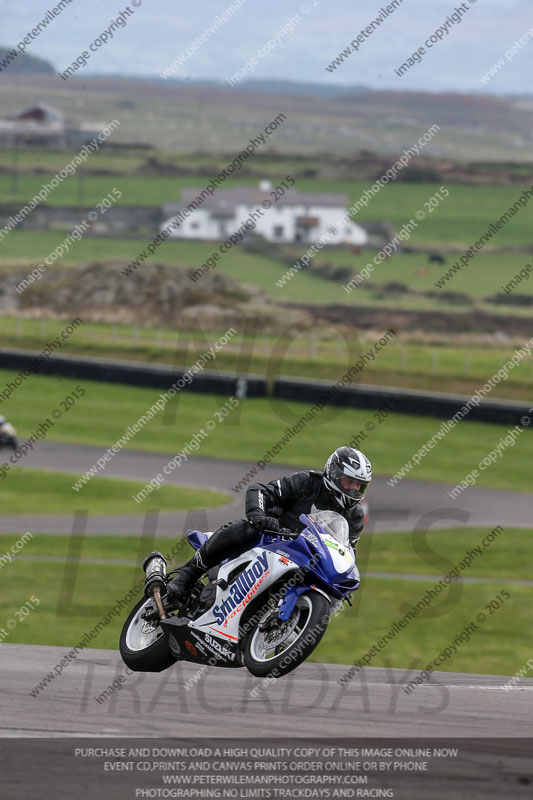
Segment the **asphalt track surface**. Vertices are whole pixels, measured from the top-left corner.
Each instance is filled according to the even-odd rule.
[[[369,499],[371,513],[367,531],[413,531],[417,526],[425,529],[461,526],[477,526],[489,529],[499,524],[505,527],[533,527],[531,494],[475,488],[468,488],[454,501],[447,493],[453,485],[404,479],[392,488],[387,483],[387,478],[378,476],[373,479]],[[231,490],[255,464],[250,462],[195,457],[190,459],[167,478],[168,484],[217,489],[228,493],[229,503],[212,510],[183,513],[162,513],[153,518],[157,535],[173,537],[190,528],[213,530],[223,523],[243,516],[245,490],[237,494]],[[61,443],[45,440],[18,463],[22,467],[73,473],[73,483],[102,456],[103,448],[93,446]],[[86,534],[108,534],[139,535],[146,523],[144,509],[157,510],[157,491],[141,507],[132,500],[132,513],[119,515],[91,515],[81,488],[78,493],[80,510],[88,511]],[[163,468],[172,455],[127,449],[118,453],[99,476],[130,479],[146,483]],[[22,515],[1,515],[0,520],[0,533],[12,533],[21,530],[42,533],[68,534],[72,531],[73,515],[43,515],[33,513]],[[298,470],[296,466],[268,465],[254,480],[268,481]],[[308,469],[317,465],[303,464],[299,469]]]
[[[97,699],[125,670],[117,651],[85,649],[35,697],[29,693],[59,662],[69,648],[5,644],[0,649],[2,680],[0,684],[0,737],[130,737],[135,736],[188,738],[214,736],[223,738],[342,737],[519,737],[531,736],[533,680],[521,679],[519,686],[505,690],[506,677],[479,674],[433,673],[432,682],[420,685],[409,694],[402,690],[418,673],[414,671],[368,667],[361,670],[344,686],[337,683],[347,670],[347,666],[304,663],[291,674],[272,682],[254,677],[245,669],[202,668],[182,661],[162,673],[128,675],[121,689],[100,704]]]

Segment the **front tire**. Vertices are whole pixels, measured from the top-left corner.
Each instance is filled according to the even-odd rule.
[[[123,627],[120,637],[119,647],[121,656],[124,662],[132,671],[147,672],[159,672],[171,666],[178,659],[171,652],[166,637],[158,623],[148,623],[140,617],[142,613],[151,600],[144,597],[134,606]]]
[[[260,631],[261,621],[247,637],[244,646],[244,664],[255,677],[281,677],[287,674],[303,663],[318,645],[326,630],[329,620],[330,602],[319,592],[312,590],[299,596],[290,620],[277,626],[272,630]]]

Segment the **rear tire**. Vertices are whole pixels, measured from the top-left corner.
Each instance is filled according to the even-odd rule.
[[[125,665],[133,671],[146,672],[159,672],[171,666],[177,659],[170,649],[166,637],[158,623],[148,623],[141,619],[141,613],[151,600],[144,597],[133,608],[122,629],[119,645],[120,653]]]
[[[317,646],[325,633],[329,620],[330,602],[319,592],[312,590],[299,596],[294,611],[285,625],[287,632],[286,639],[283,638],[283,626],[280,627],[277,645],[269,641],[269,633],[276,642],[276,632],[262,632],[257,625],[245,640],[243,661],[246,667],[255,677],[281,677],[289,673],[305,661]]]

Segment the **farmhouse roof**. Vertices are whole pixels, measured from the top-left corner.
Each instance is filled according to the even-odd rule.
[[[58,109],[46,103],[35,103],[20,110],[6,118],[17,121],[22,121],[29,118],[39,119],[38,118],[40,114],[43,122],[63,122],[66,116]]]
[[[267,190],[255,187],[239,186],[224,190],[219,189],[212,195],[199,202],[199,207],[217,212],[233,212],[238,205],[260,206],[264,200],[272,200],[270,193],[272,189]],[[293,189],[287,189],[282,197],[275,201],[276,207],[285,206],[310,206],[337,207],[348,208],[348,195],[339,193],[303,193]],[[172,214],[194,202],[203,191],[199,188],[185,188],[182,191],[181,204],[166,204],[163,209],[167,213]]]

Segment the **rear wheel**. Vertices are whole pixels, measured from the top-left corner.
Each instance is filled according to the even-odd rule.
[[[119,647],[121,656],[127,667],[134,671],[149,672],[159,672],[169,667],[177,660],[171,651],[166,638],[158,621],[146,621],[141,616],[147,606],[152,604],[152,600],[143,597],[135,606],[125,622],[121,633]]]
[[[299,596],[291,617],[285,622],[280,621],[277,615],[277,608],[267,611],[245,641],[244,650],[244,662],[249,671],[257,677],[280,677],[289,673],[302,663],[317,646],[325,632],[329,621],[330,602],[319,592],[312,590]]]

